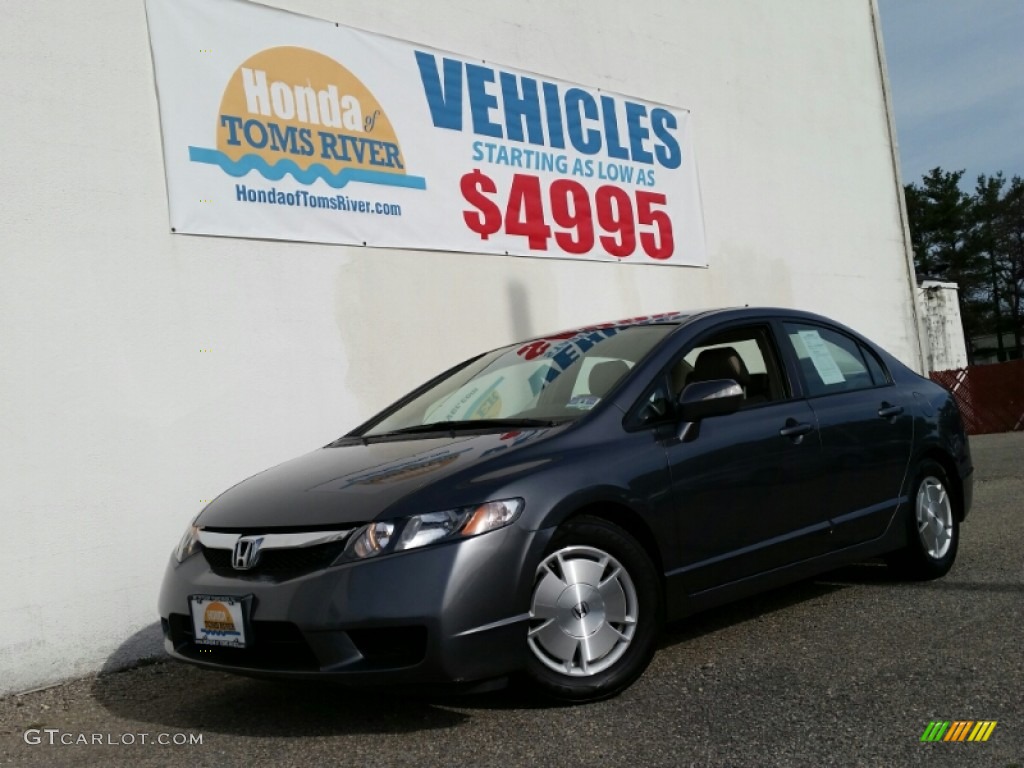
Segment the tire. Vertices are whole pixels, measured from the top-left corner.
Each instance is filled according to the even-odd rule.
[[[907,542],[906,547],[890,556],[889,562],[902,577],[914,580],[928,580],[943,576],[950,570],[956,558],[959,542],[959,529],[958,512],[952,498],[946,473],[940,465],[933,461],[925,461],[918,469],[909,499],[910,505],[907,516]]]
[[[662,621],[661,584],[657,570],[643,547],[624,530],[601,518],[582,516],[568,521],[555,533],[536,572],[531,594],[528,645],[527,677],[546,695],[562,702],[595,701],[617,695],[640,676],[652,658]]]

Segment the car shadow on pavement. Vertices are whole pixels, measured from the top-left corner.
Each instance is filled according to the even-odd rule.
[[[692,640],[744,622],[812,600],[846,588],[847,584],[822,582],[815,579],[803,581],[784,586],[715,608],[700,612],[668,625],[665,630],[659,647],[663,648]]]
[[[97,677],[92,690],[94,698],[113,715],[129,721],[151,723],[165,728],[248,736],[324,736],[354,734],[393,734],[455,727],[468,719],[466,715],[435,706],[428,700],[345,688],[325,683],[311,682],[295,683],[255,680],[192,668],[175,662],[161,661],[144,668]]]
[[[896,572],[880,558],[878,559],[856,563],[822,574],[815,579],[817,583],[849,586],[860,585],[903,585],[921,583],[909,581]]]
[[[756,619],[767,614],[833,593],[854,584],[822,583],[816,580],[809,580],[782,587],[716,608],[706,610],[670,624],[662,632],[658,650],[685,643],[728,627]],[[566,705],[545,699],[524,686],[514,684],[507,689],[490,693],[463,697],[448,702],[463,709],[517,710],[561,707]]]
[[[470,718],[466,715],[436,706],[430,700],[374,690],[351,689],[316,681],[270,681],[251,679],[197,668],[153,654],[125,670],[123,665],[131,649],[152,647],[149,626],[124,642],[94,681],[91,690],[93,698],[113,716],[129,722],[150,723],[164,728],[250,736],[322,736],[352,734],[398,733],[455,727]]]
[[[158,624],[136,633],[116,650],[92,685],[93,698],[113,714],[126,720],[153,723],[164,727],[256,736],[306,736],[365,733],[394,733],[455,727],[472,716],[452,709],[510,710],[541,709],[564,706],[540,696],[514,679],[507,688],[480,693],[459,694],[447,689],[420,689],[393,691],[348,688],[327,682],[256,680],[192,667],[163,657]],[[666,627],[658,648],[671,647],[858,584],[877,584],[897,581],[883,564],[868,561],[699,613]],[[124,669],[127,663],[144,655],[150,657],[133,668]]]
[[[918,581],[901,578],[882,562],[861,563],[847,566],[830,573],[822,574],[818,579],[819,583],[841,586],[869,585],[876,586],[901,586],[918,590],[922,589],[946,592],[955,591],[1024,594],[1024,583],[1007,581],[965,581],[956,568],[944,577],[931,580]]]

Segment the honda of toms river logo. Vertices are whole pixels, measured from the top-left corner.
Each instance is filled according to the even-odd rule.
[[[225,88],[217,118],[216,148],[189,146],[190,161],[217,165],[230,176],[241,177],[254,170],[270,181],[278,181],[288,175],[306,186],[320,179],[334,189],[341,189],[353,181],[425,190],[425,178],[407,175],[405,159],[396,133],[379,101],[352,73],[325,54],[299,47],[285,46],[267,49],[255,54],[238,67]]]
[[[931,721],[925,729],[920,738],[920,742],[936,742],[940,741],[951,742],[976,741],[987,741],[997,725],[997,721]]]
[[[214,600],[205,608],[203,619],[203,628],[207,634],[222,636],[239,636],[240,634],[235,625],[229,610],[223,603]]]

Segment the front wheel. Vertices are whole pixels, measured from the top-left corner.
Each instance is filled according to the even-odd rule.
[[[913,509],[908,518],[907,546],[890,557],[890,563],[906,577],[918,580],[934,579],[946,574],[952,566],[958,550],[959,536],[959,524],[945,471],[937,462],[927,461],[919,468],[910,498]]]
[[[653,655],[661,617],[661,589],[657,571],[643,547],[624,530],[600,518],[580,517],[565,523],[555,535],[536,573],[531,598],[527,643],[530,651],[527,671],[534,683],[553,698],[574,702],[591,701],[613,696],[625,689],[643,672]]]

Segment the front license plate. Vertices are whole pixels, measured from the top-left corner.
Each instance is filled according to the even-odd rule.
[[[195,644],[241,648],[246,648],[249,641],[248,622],[252,596],[191,595],[189,599],[194,631]]]

